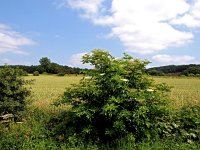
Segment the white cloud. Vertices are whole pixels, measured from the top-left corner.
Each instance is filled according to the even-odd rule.
[[[164,54],[162,55],[156,55],[152,57],[153,60],[159,62],[159,63],[168,64],[174,64],[178,65],[183,64],[193,64],[198,63],[196,59],[195,58],[195,57],[187,55],[180,56],[176,56],[172,55],[173,56]]]
[[[192,0],[192,2],[188,2],[188,0],[110,0],[112,6],[105,5],[105,0],[65,0],[71,8],[80,10],[81,15],[91,20],[95,24],[105,26],[109,26],[111,30],[110,37],[116,37],[122,42],[125,47],[127,51],[142,53],[151,53],[163,50],[173,46],[181,46],[193,40],[194,36],[192,32],[180,30],[182,29],[173,26],[176,24],[184,24],[188,27],[196,26],[200,26],[199,22],[200,14],[200,0]],[[185,19],[185,21],[181,21],[188,15],[192,18],[189,19]]]
[[[25,37],[21,34],[12,30],[9,26],[2,24],[0,24],[0,54],[2,53],[13,52],[11,53],[24,54],[28,54],[19,48],[22,46],[29,45],[31,45],[35,43],[31,40]]]
[[[81,52],[83,53],[79,53],[72,55],[69,61],[68,65],[74,67],[87,68],[91,68],[91,66],[87,64],[83,64],[82,61],[83,54],[84,55],[88,53],[86,52]]]
[[[180,25],[184,25],[188,27],[194,28],[195,27],[200,27],[200,0],[193,0],[193,3],[192,3],[190,8],[188,12],[184,15],[176,18],[177,19],[172,20],[172,22],[170,23]]]
[[[98,14],[99,12],[100,7],[102,3],[104,0],[68,0],[69,5],[73,8],[76,9],[82,9],[86,12],[84,13],[91,14]]]
[[[82,15],[81,16],[88,19],[95,20],[98,18],[101,13],[105,11],[104,6],[101,4],[106,0],[63,0],[63,3],[61,3],[65,6],[70,6],[72,9],[81,10],[84,12],[80,14]]]

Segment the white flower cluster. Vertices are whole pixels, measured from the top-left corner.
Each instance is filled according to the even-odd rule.
[[[85,79],[91,79],[93,77],[89,76],[86,76]]]
[[[127,79],[121,79],[122,81],[126,82],[130,81]]]
[[[148,92],[153,92],[155,90],[151,89],[147,89]]]

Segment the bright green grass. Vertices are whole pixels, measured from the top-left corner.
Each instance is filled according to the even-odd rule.
[[[82,77],[83,76],[78,76],[70,75],[62,77],[53,75],[42,75],[38,76],[29,76],[25,78],[28,79],[35,79],[35,81],[33,85],[31,85],[33,94],[32,93],[33,105],[35,106],[43,109],[47,108],[48,110],[49,105],[61,95],[62,95],[65,90],[65,88],[70,86],[79,82]],[[155,81],[159,83],[166,83],[171,86],[173,86],[172,91],[171,89],[170,97],[172,101],[171,105],[175,107],[176,108],[182,107],[184,105],[192,104],[192,105],[196,104],[200,104],[200,79],[196,78],[181,78],[161,77],[154,77]]]

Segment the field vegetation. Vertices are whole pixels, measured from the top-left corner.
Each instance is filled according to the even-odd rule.
[[[25,77],[25,79],[30,80],[34,80],[34,84],[31,85],[32,95],[33,101],[32,105],[34,105],[42,109],[48,109],[50,105],[54,101],[60,96],[62,95],[66,88],[78,83],[83,77],[83,75],[66,75],[61,77],[54,75],[40,75],[39,77],[35,77],[35,76],[30,75]],[[191,105],[200,104],[200,78],[196,78],[170,77],[152,77],[156,82],[161,83],[165,83],[172,87],[170,92],[169,95],[172,101],[171,103],[169,104],[175,108],[179,108],[185,105]]]
[[[62,143],[60,146],[54,141],[46,137],[47,132],[44,125],[49,118],[49,115],[54,114],[58,111],[52,104],[58,97],[62,95],[66,88],[72,86],[72,84],[79,83],[83,76],[68,75],[60,77],[55,75],[44,75],[36,76],[30,75],[25,77],[25,79],[34,80],[34,84],[31,85],[32,97],[29,111],[26,115],[26,121],[22,124],[14,124],[10,125],[10,132],[6,137],[4,136],[5,139],[1,139],[3,144],[0,146],[1,149],[11,149],[9,146],[6,148],[4,144],[8,145],[12,144],[15,150],[21,143],[20,149],[39,149],[43,150],[48,149],[61,149],[82,150],[86,149],[84,146],[68,146]],[[185,78],[177,77],[179,78],[161,77],[153,77],[158,82],[164,82],[174,87],[169,94],[173,101],[169,104],[175,108],[179,108],[185,105],[192,104],[190,105],[200,104],[200,79],[196,78]],[[174,141],[156,141],[151,143],[149,142],[143,142],[136,146],[134,139],[128,138],[130,139],[123,139],[117,143],[119,150],[124,148],[128,150],[137,149],[145,150],[148,149],[153,149],[157,150],[164,149],[168,150],[169,149],[198,149],[200,147],[186,143],[178,143]],[[94,145],[92,146],[88,145],[88,149],[99,149]],[[196,97],[196,101],[194,101],[189,96]],[[17,136],[21,136],[21,138],[17,140]],[[194,94],[190,94],[191,91]]]
[[[188,77],[190,78],[182,77],[171,77],[167,76],[169,77],[155,77],[153,78],[156,82],[161,83],[166,83],[171,86],[172,86],[171,91],[169,94],[172,101],[169,103],[175,108],[180,108],[186,105],[199,105],[200,103],[200,77]]]
[[[46,75],[34,76],[30,75],[25,77],[26,80],[34,80],[34,84],[31,85],[32,97],[32,102],[31,106],[34,106],[42,110],[46,110],[48,111],[54,101],[58,99],[58,97],[62,95],[67,87],[69,87],[73,85],[74,84],[78,84],[80,80],[81,80],[83,76],[81,75],[67,75],[63,76],[51,75]]]
[[[24,150],[31,149],[48,150],[52,149],[75,150],[111,149],[128,150],[137,149],[141,150],[152,149],[184,149],[200,149],[200,79],[197,77],[193,78],[177,77],[150,77],[143,72],[144,67],[148,62],[133,59],[126,54],[123,59],[117,60],[106,52],[98,51],[94,51],[92,56],[88,55],[85,56],[85,62],[95,64],[96,70],[86,73],[91,76],[77,75],[68,75],[62,76],[41,74],[38,76],[29,75],[22,78],[33,81],[32,85],[26,85],[27,89],[31,88],[31,96],[26,101],[27,109],[19,113],[24,117],[19,121],[11,121],[4,123],[0,122],[0,149],[11,150],[20,149]],[[172,86],[171,93],[167,85]],[[156,83],[153,83],[151,79],[155,79]],[[160,84],[164,82],[168,85]],[[101,127],[98,125],[102,121]],[[97,127],[93,125],[97,122]],[[117,106],[123,106],[123,110],[122,108]],[[168,105],[167,100],[170,100]]]

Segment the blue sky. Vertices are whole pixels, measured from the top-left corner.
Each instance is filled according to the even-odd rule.
[[[1,0],[0,5],[0,64],[2,65],[6,63],[13,64],[36,65],[41,57],[48,57],[54,62],[65,65],[76,66],[81,67],[80,59],[82,55],[96,48],[107,50],[111,52],[114,56],[119,57],[125,52],[136,58],[147,59],[152,62],[151,66],[155,66],[175,64],[185,64],[200,63],[200,0],[139,0],[57,0]]]

